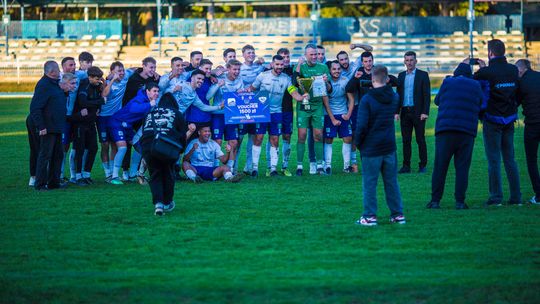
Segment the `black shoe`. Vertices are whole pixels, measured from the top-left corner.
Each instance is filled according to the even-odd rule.
[[[410,167],[407,167],[403,166],[398,172],[399,174],[410,173],[411,173],[411,171]]]
[[[325,170],[325,171],[327,175],[331,175],[331,168],[329,167],[328,166]]]
[[[258,176],[258,171],[257,170],[253,170],[250,175],[252,176],[250,177],[257,178]]]
[[[455,210],[460,210],[469,209],[468,205],[466,203],[462,202],[456,202],[455,208],[457,209]]]
[[[44,186],[40,187],[36,187],[35,190],[39,192],[45,192],[49,190],[47,187],[48,186]]]
[[[425,167],[420,167],[418,171],[418,173],[426,173],[427,172],[427,168]]]
[[[485,202],[485,204],[487,207],[492,206],[502,206],[502,203],[500,202],[489,200]]]
[[[523,202],[519,201],[508,201],[507,204],[510,205],[520,206],[523,205]]]
[[[270,172],[269,176],[273,177],[278,176],[277,170],[276,172],[275,170]]]
[[[85,178],[80,178],[82,179],[77,179],[75,184],[79,186],[80,186],[84,187],[90,185],[87,183]]]
[[[432,201],[430,202],[426,205],[426,208],[431,209],[440,209],[440,204],[441,203]]]
[[[83,178],[88,185],[90,185],[94,184],[94,181],[90,178]]]
[[[53,185],[49,185],[46,187],[50,190],[55,189],[62,189],[67,187],[68,185],[69,184],[65,182],[61,182],[58,184]]]
[[[303,172],[303,169],[297,169],[296,172],[296,176],[302,176]]]

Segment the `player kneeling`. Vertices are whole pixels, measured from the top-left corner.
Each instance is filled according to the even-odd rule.
[[[188,178],[197,183],[203,182],[203,180],[214,181],[222,177],[227,181],[235,183],[241,180],[242,175],[233,175],[229,166],[225,165],[229,159],[231,148],[228,144],[227,146],[225,155],[222,151],[221,148],[214,140],[210,139],[211,134],[210,127],[203,127],[198,130],[198,138],[191,141],[186,149],[186,153],[184,157],[182,166],[184,171]],[[217,159],[224,165],[218,166],[214,165]]]

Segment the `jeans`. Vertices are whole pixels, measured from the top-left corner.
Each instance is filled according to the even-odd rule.
[[[39,153],[37,158],[35,188],[39,190],[45,188],[46,186],[50,189],[57,188],[60,184],[60,175],[63,155],[62,134],[60,133],[49,133],[40,137]]]
[[[509,201],[514,203],[521,202],[521,197],[519,176],[517,164],[514,157],[514,147],[513,143],[514,131],[514,127],[513,123],[506,125],[501,125],[485,121],[483,125],[483,136],[486,155],[488,162],[489,190],[489,201],[499,203],[503,201],[501,169],[501,154],[502,156],[510,190],[510,197]]]
[[[468,179],[472,156],[475,137],[467,133],[452,131],[440,133],[436,135],[435,156],[432,178],[432,202],[440,202],[443,196],[448,168],[452,157],[454,158],[455,174],[455,191],[454,195],[456,203],[465,203],[465,194],[468,187]]]
[[[363,217],[377,216],[377,198],[376,196],[379,173],[382,174],[387,205],[391,212],[391,216],[403,215],[403,206],[397,178],[397,156],[396,152],[392,152],[392,153],[382,156],[369,157],[363,156],[361,158],[363,174],[363,188],[364,208]]]
[[[538,166],[538,151],[540,139],[540,123],[535,124],[526,124],[524,132],[524,141],[526,157],[527,166],[529,175],[532,185],[537,201],[540,199],[540,176]]]

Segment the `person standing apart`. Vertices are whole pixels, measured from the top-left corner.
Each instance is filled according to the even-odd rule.
[[[431,93],[430,80],[427,72],[421,70],[416,68],[417,61],[415,52],[409,51],[404,54],[404,62],[407,70],[399,73],[397,91],[400,98],[400,107],[396,115],[396,119],[400,119],[401,130],[403,146],[403,165],[399,173],[411,173],[411,150],[412,134],[414,130],[419,152],[419,173],[425,173],[427,162],[427,147],[425,139],[425,125],[429,115]]]

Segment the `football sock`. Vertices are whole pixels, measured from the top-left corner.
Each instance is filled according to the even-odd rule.
[[[193,170],[189,169],[190,170],[186,170],[186,173],[185,171],[187,177],[192,180],[195,180],[196,176],[196,174]]]
[[[224,173],[224,178],[227,180],[231,179],[233,176],[233,174],[229,171]]]
[[[351,144],[349,143],[343,143],[342,149],[342,153],[344,164],[344,169],[346,169],[350,166],[351,160],[350,161],[351,155]]]
[[[283,168],[287,168],[291,152],[290,143],[290,142],[283,141],[282,149],[283,159],[282,166]]]
[[[261,151],[261,146],[258,146],[252,145],[252,166],[253,170],[257,171],[258,169],[258,165],[260,157]]]
[[[270,150],[271,145],[269,139],[266,143],[265,150],[266,148],[266,154],[267,168],[270,168],[271,167]]]
[[[228,165],[230,169],[233,170],[233,169],[235,165],[235,161],[233,160],[228,160],[227,163],[227,167]]]
[[[300,166],[303,162],[305,151],[305,142],[303,143],[298,142],[297,145],[297,161]]]
[[[351,148],[351,156],[350,158],[351,164],[357,164],[357,156],[356,149],[354,152]]]
[[[250,172],[253,166],[253,164],[255,161],[253,158],[254,154],[253,153],[253,146],[252,135],[248,134],[247,136],[246,149],[246,163],[243,171]],[[259,156],[260,154],[260,146],[259,148]]]
[[[331,168],[332,158],[332,144],[324,144],[324,152],[325,164],[325,168]]]
[[[127,151],[127,147],[123,146],[125,147],[119,147],[114,159],[114,164],[112,176],[114,178],[118,178],[120,169],[122,166],[122,162],[125,155]]]
[[[278,147],[270,147],[270,165],[271,171],[275,171],[277,166],[278,160]]]
[[[138,170],[142,157],[142,156],[139,152],[134,149],[133,148],[133,152],[131,158],[129,174],[129,178],[134,177],[137,175]]]
[[[111,174],[109,166],[109,162],[108,161],[106,162],[102,162],[102,166],[104,170],[105,176],[105,177],[109,177]]]
[[[316,157],[316,162],[317,160],[318,165],[322,165],[324,159],[323,156],[323,151],[324,147],[323,146],[323,142],[315,142],[314,145]]]
[[[70,179],[76,178],[76,170],[75,168],[76,164],[75,159],[75,155],[76,151],[73,149],[71,149],[69,157]]]

